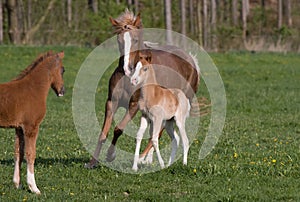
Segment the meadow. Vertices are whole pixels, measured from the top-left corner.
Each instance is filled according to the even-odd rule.
[[[35,165],[35,175],[38,186],[42,194],[37,196],[29,192],[26,182],[26,162],[22,167],[22,189],[15,190],[12,180],[14,165],[14,129],[0,129],[0,201],[144,201],[300,201],[300,195],[300,65],[300,59],[299,54],[257,53],[239,52],[221,53],[214,53],[210,55],[218,68],[226,89],[227,107],[226,120],[223,133],[213,151],[204,160],[199,160],[198,155],[209,124],[210,116],[204,116],[201,120],[200,129],[192,141],[188,158],[188,165],[183,167],[181,159],[168,168],[157,172],[136,175],[116,171],[101,164],[95,169],[89,170],[84,168],[84,163],[89,162],[90,156],[78,136],[72,119],[72,91],[76,75],[83,61],[92,50],[91,48],[68,47],[28,47],[0,46],[0,83],[6,82],[17,76],[19,72],[32,62],[39,53],[51,49],[56,51],[65,50],[64,66],[66,70],[65,77],[66,96],[59,98],[50,90],[47,102],[48,108],[47,114],[41,126],[37,143],[37,157]],[[135,148],[134,139],[124,135],[119,140],[119,144],[133,153]],[[106,95],[108,78],[113,69],[109,69],[99,84],[98,91]],[[101,95],[96,96],[97,110],[104,110],[104,104],[106,97]],[[198,95],[209,98],[205,85],[202,81]],[[161,142],[169,142],[168,137]],[[112,137],[112,129],[109,136]]]

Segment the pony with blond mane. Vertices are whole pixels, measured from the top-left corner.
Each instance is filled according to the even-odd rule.
[[[110,18],[111,23],[117,36],[117,40],[120,54],[119,63],[109,80],[109,91],[105,108],[105,116],[101,131],[99,135],[98,142],[93,155],[89,163],[85,164],[85,168],[94,168],[97,164],[101,149],[103,144],[106,140],[113,120],[114,115],[119,107],[124,107],[126,112],[123,118],[116,126],[114,130],[114,135],[110,146],[107,152],[106,161],[113,161],[116,156],[116,145],[118,138],[122,135],[123,131],[127,124],[136,114],[138,110],[138,102],[140,95],[140,91],[130,84],[130,77],[135,67],[135,62],[138,58],[138,50],[147,49],[151,50],[152,58],[152,64],[157,64],[166,67],[156,72],[157,77],[157,81],[159,84],[168,88],[178,88],[182,90],[188,98],[191,101],[198,88],[199,80],[199,70],[197,62],[194,57],[188,54],[180,48],[171,45],[166,46],[148,47],[143,40],[143,26],[141,20],[140,14],[135,15],[128,9],[118,17],[116,19]],[[152,143],[149,139],[149,144],[141,156],[142,160],[152,147]]]
[[[18,76],[10,82],[0,84],[0,127],[5,128],[15,128],[15,164],[13,180],[14,184],[18,189],[20,186],[20,172],[24,154],[27,162],[27,183],[31,191],[37,194],[41,193],[36,184],[34,174],[34,165],[36,154],[36,142],[38,135],[39,127],[46,113],[46,102],[48,93],[50,88],[54,90],[57,96],[63,96],[65,92],[63,77],[64,69],[62,62],[64,56],[64,52],[62,52],[55,54],[50,51],[41,55]]]

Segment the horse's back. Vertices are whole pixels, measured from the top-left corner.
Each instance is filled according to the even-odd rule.
[[[199,76],[196,67],[191,63],[192,57],[187,61],[187,55],[180,56],[171,52],[160,50],[153,49],[151,53],[152,53],[152,60],[151,62],[154,66],[157,82],[162,86],[168,88],[178,88],[184,91],[189,99],[193,97],[195,91],[197,91],[198,87]],[[180,51],[183,55],[183,50],[180,50]]]

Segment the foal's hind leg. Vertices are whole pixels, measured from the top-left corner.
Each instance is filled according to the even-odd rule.
[[[176,120],[176,124],[179,130],[181,136],[183,149],[183,164],[186,165],[187,165],[187,158],[189,147],[189,141],[186,133],[185,126],[185,119],[180,119],[182,120]]]
[[[166,130],[170,137],[172,141],[172,149],[170,157],[168,164],[169,167],[174,161],[176,154],[177,149],[179,144],[179,139],[180,141],[179,137],[174,129],[174,124],[173,126],[174,121],[172,120],[168,121],[166,121],[166,125],[165,126]]]
[[[116,152],[115,147],[117,141],[120,136],[122,135],[123,131],[128,123],[136,114],[138,110],[138,106],[137,102],[130,102],[129,104],[129,108],[126,112],[126,113],[120,123],[116,126],[114,130],[114,134],[112,142],[107,152],[107,156],[106,159],[109,163],[110,162],[114,160],[116,156]]]
[[[27,183],[31,191],[37,194],[40,194],[40,190],[38,189],[35,181],[34,172],[34,164],[36,156],[36,143],[38,132],[38,127],[28,127],[23,131],[25,132],[24,136],[25,144],[25,155],[27,163]]]
[[[16,131],[15,140],[15,153],[14,151],[15,159],[15,165],[14,172],[13,181],[17,189],[18,188],[19,188],[21,184],[20,185],[20,180],[21,166],[24,156],[24,134],[22,129],[20,128],[16,128],[15,131]]]

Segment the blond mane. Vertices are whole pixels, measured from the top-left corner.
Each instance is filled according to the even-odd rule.
[[[134,25],[135,19],[136,21],[136,17],[133,12],[128,9],[126,9],[120,16],[115,19],[115,21],[118,23],[115,25],[113,25],[114,31],[117,34],[119,34],[125,31],[136,29],[140,29],[142,27],[138,27]]]

